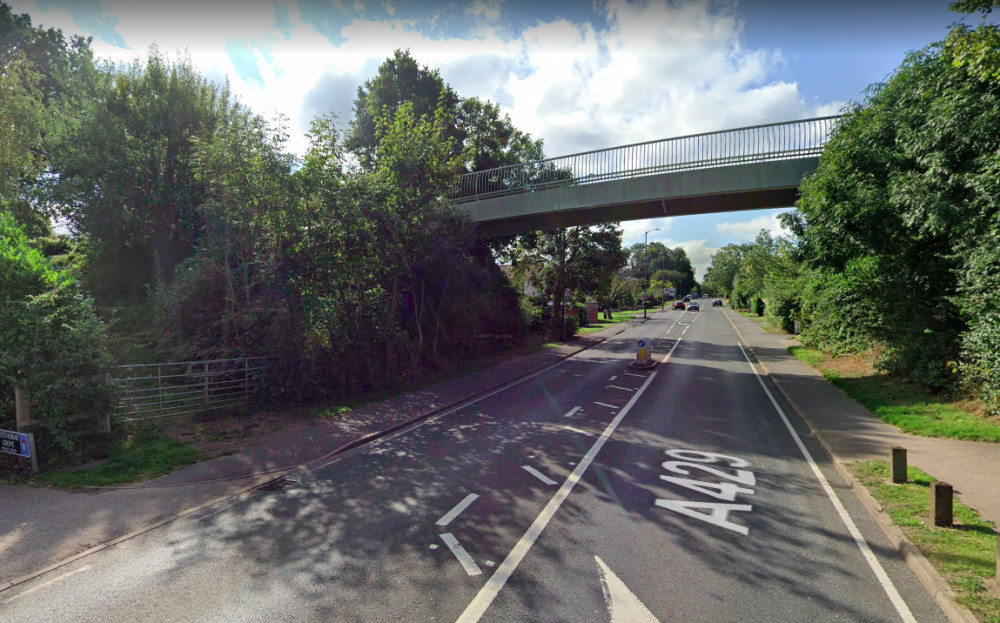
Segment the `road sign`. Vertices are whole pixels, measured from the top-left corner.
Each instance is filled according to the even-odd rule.
[[[11,454],[28,458],[32,457],[31,448],[31,442],[28,434],[0,429],[0,452]]]
[[[640,348],[645,348],[646,344],[646,341],[643,339],[639,339],[637,343],[637,347]]]

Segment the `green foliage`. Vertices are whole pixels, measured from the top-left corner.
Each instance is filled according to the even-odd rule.
[[[62,469],[45,472],[34,478],[36,482],[56,486],[79,488],[84,487],[95,487],[145,482],[191,464],[203,458],[194,447],[150,432],[125,435],[112,445],[105,462],[97,466],[84,469]]]
[[[48,217],[52,216],[39,196],[46,178],[42,174],[51,163],[53,147],[76,116],[86,82],[93,76],[93,62],[88,41],[77,37],[67,42],[60,30],[33,28],[29,15],[15,15],[6,3],[0,3],[0,127],[5,128],[0,134],[0,210],[13,214],[30,236],[43,236],[49,233]]]
[[[92,86],[94,97],[88,98],[72,133],[64,136],[52,158],[56,178],[47,199],[69,216],[77,230],[90,236],[90,268],[85,283],[102,300],[110,303],[144,293],[172,279],[174,267],[190,256],[206,221],[200,209],[210,196],[208,187],[195,176],[194,151],[199,142],[211,141],[215,133],[240,117],[240,110],[229,101],[229,94],[196,72],[188,59],[172,63],[153,47],[146,62],[120,66],[104,66]]]
[[[55,270],[42,254],[30,246],[26,236],[9,215],[0,214],[0,324],[5,328],[0,334],[0,394],[10,397],[15,387],[22,389],[36,405],[32,416],[42,422],[38,442],[40,454],[48,459],[77,450],[76,434],[80,425],[91,431],[108,413],[115,397],[114,388],[107,379],[113,364],[106,347],[104,327],[94,313],[92,301],[84,297],[73,280]],[[0,417],[5,428],[13,428],[12,414],[6,408]]]
[[[691,292],[697,285],[692,265],[684,249],[680,247],[669,249],[660,242],[652,242],[647,247],[642,243],[637,243],[628,248],[628,266],[630,277],[645,280],[647,276],[670,282],[677,290],[679,296],[683,296]]]
[[[880,367],[940,389],[954,386],[962,336],[978,320],[973,306],[955,297],[962,290],[976,288],[971,263],[981,256],[998,207],[998,154],[1000,150],[1000,86],[971,75],[946,46],[933,46],[911,55],[886,83],[873,88],[865,105],[855,105],[841,121],[823,155],[819,169],[803,184],[798,216],[790,223],[802,240],[801,249],[806,260],[828,280],[853,269],[860,258],[870,258],[869,283],[864,286],[868,305],[851,305],[836,314],[826,313],[824,334],[856,335],[859,343],[879,343],[885,346]],[[982,353],[968,351],[989,342],[976,340],[966,343],[967,357],[982,364]],[[952,300],[968,312],[961,315]],[[813,290],[822,299],[828,295]]]

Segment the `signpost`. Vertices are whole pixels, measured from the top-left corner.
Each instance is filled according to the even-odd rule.
[[[39,471],[33,434],[29,433],[24,433],[0,429],[0,452],[31,459],[33,474]]]

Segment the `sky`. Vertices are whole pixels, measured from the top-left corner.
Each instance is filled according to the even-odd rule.
[[[292,150],[301,154],[306,145],[305,133],[314,117],[335,112],[342,128],[349,123],[358,86],[375,76],[379,65],[397,49],[407,49],[418,62],[438,71],[461,96],[493,100],[519,129],[543,140],[546,155],[555,156],[701,132],[835,114],[849,101],[863,101],[866,88],[889,77],[907,53],[943,39],[950,25],[959,21],[975,26],[981,18],[950,13],[947,1],[917,0],[650,0],[456,0],[448,2],[378,0],[7,0],[15,12],[30,14],[32,23],[90,37],[97,57],[118,63],[144,58],[151,44],[173,59],[185,54],[209,79],[228,83],[243,103],[268,118],[285,116]],[[752,240],[762,228],[780,235],[777,215],[789,208],[622,222],[625,245],[648,240],[686,249],[700,280],[718,247]]]

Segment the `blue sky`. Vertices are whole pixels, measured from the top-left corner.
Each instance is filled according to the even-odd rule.
[[[30,14],[35,24],[93,37],[97,56],[118,62],[143,57],[151,44],[174,57],[185,52],[210,79],[229,82],[242,101],[261,114],[286,116],[293,150],[302,153],[310,119],[333,111],[346,126],[357,89],[396,48],[408,48],[418,61],[436,69],[463,97],[476,96],[498,102],[518,127],[545,141],[546,154],[552,156],[699,132],[833,114],[850,100],[862,100],[866,86],[886,79],[907,53],[943,38],[952,22],[979,23],[979,16],[964,17],[948,11],[946,1],[912,0],[692,0],[632,2],[622,1],[455,0],[450,2],[333,0],[156,1],[142,0],[8,0],[15,11]],[[659,227],[648,239],[686,248],[700,279],[714,250],[728,243],[751,240],[761,228],[777,231],[776,209],[623,223],[626,245],[642,240],[644,231]]]

